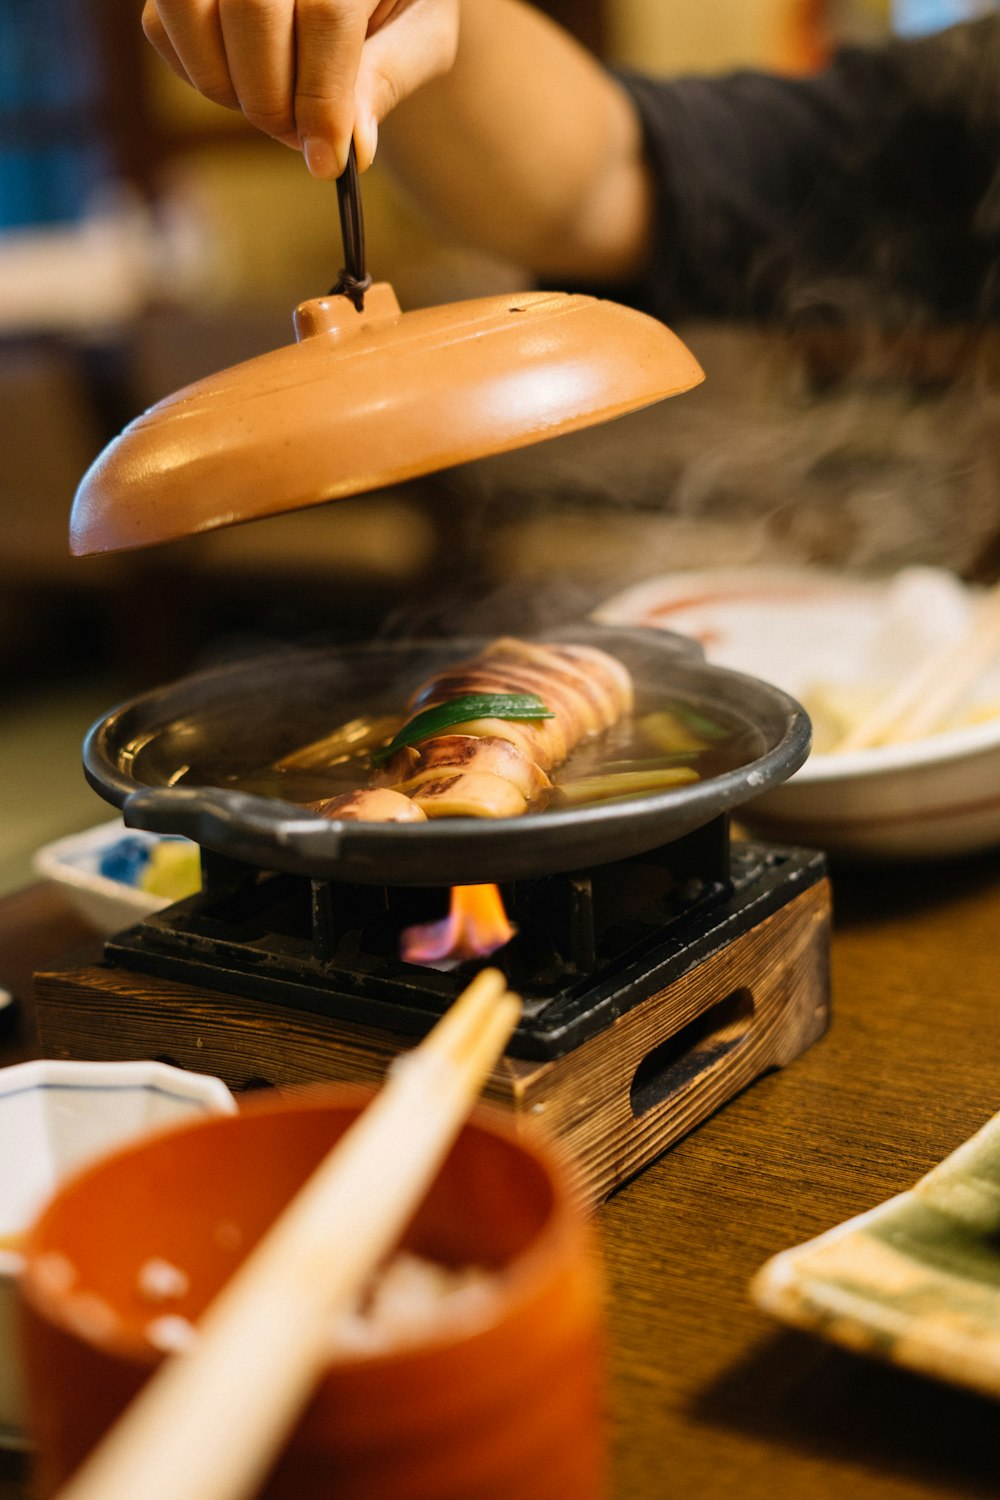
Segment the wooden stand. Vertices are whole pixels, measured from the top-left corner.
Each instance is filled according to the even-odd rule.
[[[566,1147],[587,1197],[598,1202],[762,1074],[791,1062],[822,1034],[828,1021],[830,888],[822,878],[722,949],[559,1059],[538,1062],[505,1057],[492,1076],[485,1095],[514,1111],[517,1119],[536,1121]],[[36,976],[36,1014],[41,1056],[95,1059],[156,1058],[221,1077],[235,1090],[267,1084],[282,1087],[320,1081],[378,1082],[391,1058],[414,1042],[414,1038],[94,963],[43,971]]]

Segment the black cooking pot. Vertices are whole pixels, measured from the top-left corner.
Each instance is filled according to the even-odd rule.
[[[323,650],[289,648],[182,680],[129,701],[92,726],[84,745],[84,768],[92,787],[120,808],[129,827],[187,836],[206,848],[272,870],[371,884],[435,886],[506,881],[589,867],[634,855],[675,840],[787,779],[805,762],[810,746],[810,722],[799,704],[774,686],[706,663],[696,642],[663,632],[573,625],[542,638],[596,645],[620,658],[633,674],[638,705],[654,708],[673,695],[695,701],[743,727],[748,760],[736,769],[693,783],[617,801],[549,810],[510,819],[443,819],[414,824],[330,822],[286,801],[235,790],[224,782],[252,773],[356,716],[401,712],[409,695],[426,677],[483,649],[487,640],[389,642]],[[214,784],[187,784],[193,768],[221,767]]]

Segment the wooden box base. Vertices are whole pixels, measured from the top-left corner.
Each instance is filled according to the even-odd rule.
[[[825,1031],[829,1010],[830,883],[822,878],[722,949],[559,1059],[538,1062],[505,1057],[491,1077],[486,1096],[541,1125],[566,1148],[586,1196],[598,1202],[762,1074],[792,1061]],[[264,1084],[285,1087],[320,1081],[377,1082],[394,1055],[413,1044],[413,1038],[116,968],[98,962],[61,968],[36,975],[36,1016],[41,1056],[97,1059],[157,1058],[223,1078],[235,1091]]]

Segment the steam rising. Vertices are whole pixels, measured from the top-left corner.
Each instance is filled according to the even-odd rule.
[[[867,349],[847,339],[704,328],[685,331],[709,376],[700,390],[612,424],[452,472],[444,499],[462,518],[451,557],[443,559],[439,586],[392,618],[392,630],[528,629],[580,618],[618,588],[658,573],[702,566],[810,562],[874,574],[923,561],[969,576],[987,576],[998,563],[1000,445],[995,440],[998,401],[985,377],[989,343],[969,337],[933,368],[926,357],[934,342],[912,349],[872,338]],[[848,364],[830,384],[831,360]]]

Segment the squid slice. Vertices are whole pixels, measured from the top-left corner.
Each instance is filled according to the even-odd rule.
[[[599,729],[609,728],[622,713],[621,695],[617,681],[609,672],[595,670],[593,663],[586,665],[569,657],[564,648],[503,637],[492,643],[483,654],[488,661],[508,659],[532,665],[558,676],[567,685],[571,684],[587,702]]]
[[[634,691],[631,674],[621,661],[607,653],[591,646],[575,644],[571,645],[559,644],[558,653],[592,672],[612,692],[618,707],[618,716],[631,711],[634,701]]]
[[[371,774],[370,783],[373,787],[394,787],[408,778],[416,769],[420,761],[420,741],[416,744],[403,746],[392,755],[394,756]]]
[[[492,718],[462,722],[449,726],[448,733],[461,735],[493,733],[492,729],[469,728],[470,724],[495,724],[499,722],[509,723],[528,732],[527,741],[531,748],[526,751],[544,770],[565,760],[577,740],[568,731],[564,720],[556,716],[544,719],[496,720]],[[473,694],[494,694],[525,690],[491,677],[475,677],[468,675],[458,680],[456,684],[435,684],[435,692],[421,705],[421,710]]]
[[[605,723],[605,715],[568,675],[562,672],[496,658],[497,664],[509,681],[518,685],[522,690],[536,692],[552,708],[578,740],[602,732],[613,719]]]
[[[394,776],[393,786],[404,781],[408,789],[437,778],[448,772],[474,772],[500,776],[512,783],[527,801],[536,801],[551,788],[551,781],[532,758],[510,741],[496,736],[479,736],[460,734],[444,734],[430,738],[421,745],[419,754],[404,760],[402,754],[393,758],[386,770],[390,773],[398,768],[403,772]]]
[[[510,685],[510,689],[537,693],[563,724],[574,743],[585,736],[597,733],[606,726],[591,700],[581,691],[577,683],[555,665],[546,667],[496,654],[483,659],[482,670],[488,676],[495,675]]]
[[[426,815],[419,806],[406,796],[395,790],[384,788],[359,788],[330,798],[307,804],[311,810],[328,819],[337,821],[414,822],[426,821]]]
[[[530,721],[483,718],[463,722],[451,727],[449,732],[456,735],[479,738],[487,737],[505,740],[520,750],[544,772],[566,758],[567,751],[560,755],[556,753],[566,738],[559,729],[552,730],[553,720]]]
[[[509,657],[533,661],[540,667],[551,672],[568,674],[583,688],[608,716],[606,727],[632,708],[634,695],[631,674],[621,661],[598,648],[584,645],[546,644],[502,637],[492,643],[483,653],[485,660]]]
[[[512,782],[496,774],[473,772],[458,772],[415,783],[404,783],[397,791],[412,798],[413,803],[429,818],[454,817],[501,818],[521,816],[527,809],[527,800]]]

